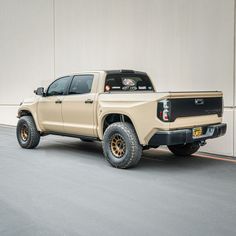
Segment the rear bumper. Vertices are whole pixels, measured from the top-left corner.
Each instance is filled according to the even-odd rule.
[[[148,144],[151,147],[155,147],[161,145],[174,145],[190,143],[197,142],[205,141],[207,139],[211,139],[216,138],[222,136],[226,133],[227,125],[223,123],[224,124],[211,125],[203,127],[206,129],[205,134],[197,138],[193,138],[192,134],[192,130],[191,128],[187,129],[176,130],[170,131],[159,131],[153,135]]]

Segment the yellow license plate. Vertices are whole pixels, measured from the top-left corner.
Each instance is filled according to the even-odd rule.
[[[194,138],[202,136],[202,127],[195,127],[197,128],[193,128],[192,133],[192,135]]]

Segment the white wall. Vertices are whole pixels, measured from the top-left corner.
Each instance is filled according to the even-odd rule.
[[[39,85],[41,85],[43,80],[53,79],[53,14],[52,16],[53,8],[52,1],[44,0],[37,1],[27,0],[0,0],[0,73],[0,123],[7,124],[16,124],[16,112],[17,106],[26,96],[32,96],[32,91]]]
[[[0,57],[0,115],[0,123],[14,124],[16,120],[11,118],[14,109],[12,105],[18,104],[24,96],[29,96],[34,88],[52,79],[57,76],[82,70],[128,68],[147,71],[156,83],[157,87],[160,91],[173,90],[223,90],[225,97],[225,120],[228,124],[228,131],[227,135],[217,140],[209,140],[209,145],[203,148],[204,151],[229,155],[233,155],[235,143],[233,143],[233,138],[236,133],[234,110],[235,105],[234,60],[234,0],[118,0],[54,0],[33,0],[0,0],[1,5],[0,12],[0,50],[2,57]],[[14,92],[9,94],[9,90]]]

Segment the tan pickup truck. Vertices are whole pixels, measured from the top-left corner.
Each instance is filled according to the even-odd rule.
[[[147,73],[129,70],[113,70],[111,71],[94,71],[65,76],[56,80],[49,85],[46,91],[41,87],[35,91],[36,96],[23,102],[18,111],[17,138],[21,147],[31,149],[39,145],[40,137],[50,134],[60,135],[80,138],[83,141],[91,141],[95,140],[102,141],[104,156],[111,165],[118,168],[126,168],[137,165],[142,155],[142,150],[150,148],[156,148],[161,145],[167,145],[170,151],[177,155],[187,156],[196,152],[200,146],[205,144],[205,140],[215,138],[224,135],[226,131],[226,124],[222,124],[223,104],[222,92],[215,91],[207,92],[157,92]]]

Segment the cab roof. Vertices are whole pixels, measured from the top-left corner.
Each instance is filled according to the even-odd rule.
[[[145,72],[138,71],[134,70],[122,69],[118,70],[99,70],[83,71],[76,73],[76,72],[74,73],[62,76],[63,77],[68,76],[72,76],[80,74],[98,73],[104,73],[108,75],[117,74],[115,75],[120,74],[127,74],[131,75],[129,74],[143,75],[147,75],[147,73]]]

